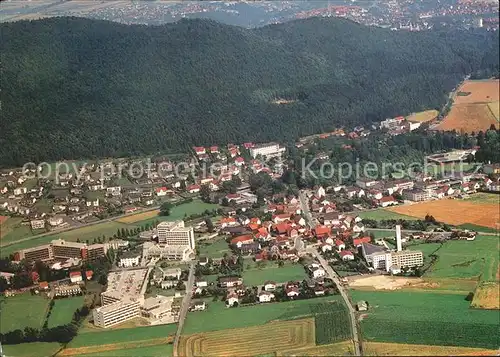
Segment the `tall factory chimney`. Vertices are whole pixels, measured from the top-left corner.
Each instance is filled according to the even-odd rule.
[[[396,225],[396,236],[397,252],[402,251],[402,246],[401,229],[401,225]]]

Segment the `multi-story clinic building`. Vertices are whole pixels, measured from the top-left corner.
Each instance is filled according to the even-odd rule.
[[[144,294],[147,287],[148,276],[150,269],[142,267],[135,269],[111,272],[108,274],[108,285],[106,291],[101,294],[101,307],[94,309],[93,314],[94,324],[99,327],[106,328],[131,319],[140,315],[140,308],[144,301]]]
[[[193,250],[195,247],[194,231],[192,227],[185,227],[184,221],[180,220],[179,221],[169,222],[162,222],[157,226],[158,238],[158,244],[165,244],[171,246],[186,246]]]
[[[48,262],[50,261],[74,258],[85,260],[94,260],[104,256],[107,251],[107,244],[96,244],[88,245],[84,243],[70,242],[61,239],[57,239],[48,244],[22,250],[15,253],[15,260],[18,261],[25,259],[27,262],[32,263],[36,261]]]
[[[94,324],[99,327],[106,328],[112,326],[130,319],[136,317],[140,316],[140,304],[138,300],[124,299],[123,301],[119,301],[96,308],[93,313]]]
[[[281,146],[277,143],[269,143],[265,144],[261,144],[257,145],[252,148],[249,149],[250,153],[250,155],[254,158],[255,158],[259,155],[260,155],[268,157],[280,156],[280,155],[287,150],[283,147],[279,147]]]

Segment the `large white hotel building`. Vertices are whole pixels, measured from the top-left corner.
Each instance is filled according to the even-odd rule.
[[[191,249],[195,249],[195,244],[194,231],[192,227],[185,227],[184,221],[180,220],[179,221],[167,222],[162,222],[157,226],[158,238],[158,244],[164,244],[170,246],[186,246]]]

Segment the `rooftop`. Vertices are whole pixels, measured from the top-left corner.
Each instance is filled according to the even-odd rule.
[[[116,296],[120,299],[124,297],[139,297],[143,285],[147,278],[148,268],[138,268],[138,269],[119,271],[114,271],[109,273],[108,278],[108,286],[106,290],[103,294],[112,296]]]

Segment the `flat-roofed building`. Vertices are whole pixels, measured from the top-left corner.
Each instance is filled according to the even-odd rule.
[[[185,227],[184,221],[180,220],[179,221],[169,222],[162,222],[157,226],[158,238],[158,243],[173,246],[187,246],[192,249],[196,248],[195,247],[194,231],[192,227]]]
[[[98,308],[94,309],[93,314],[94,324],[99,327],[106,328],[126,321],[136,317],[140,316],[140,305],[138,300],[134,300],[124,299],[124,300],[105,305]]]
[[[50,244],[44,245],[26,249],[18,251],[15,255],[15,260],[18,261],[25,260],[29,263],[32,263],[36,261],[40,261],[44,262],[53,260],[53,253],[52,248]]]
[[[406,251],[392,252],[392,264],[400,268],[410,267],[423,266],[423,254],[421,251],[417,251],[405,250]]]
[[[403,195],[406,199],[417,202],[429,200],[432,196],[432,193],[428,190],[424,190],[415,188],[411,190],[403,191]]]
[[[250,153],[250,155],[254,158],[255,158],[259,155],[267,157],[281,156],[280,155],[287,150],[283,147],[279,147],[281,146],[277,143],[268,143],[264,144],[259,144],[249,149]]]
[[[145,242],[143,245],[142,255],[144,259],[148,259],[153,257],[157,257],[161,259],[170,260],[191,261],[195,256],[195,251],[188,246],[181,246],[161,244],[157,244],[153,242]]]
[[[73,285],[60,285],[55,287],[54,290],[54,295],[57,297],[68,296],[81,295],[82,293],[81,287],[77,284]]]
[[[82,256],[82,249],[86,246],[84,243],[70,242],[60,239],[51,241],[54,258],[64,259],[73,258],[82,258],[86,259]]]
[[[107,252],[107,245],[103,244],[93,244],[88,246],[83,249],[85,251],[86,249],[86,259],[89,260],[96,260],[100,258],[105,256]]]
[[[157,297],[152,297],[145,299],[143,304],[141,307],[141,314],[146,317],[157,320],[161,319],[167,316],[172,316],[172,304],[175,297],[168,297],[160,295],[155,296]]]

